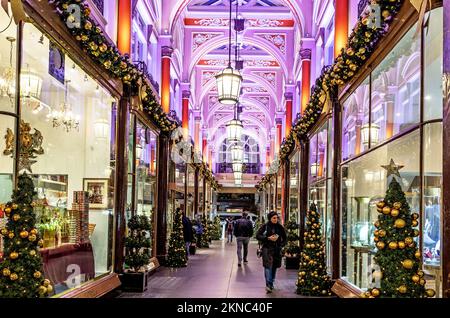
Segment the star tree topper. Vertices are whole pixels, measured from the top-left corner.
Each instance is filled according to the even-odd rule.
[[[401,169],[405,166],[403,165],[396,165],[394,162],[392,158],[391,157],[389,165],[382,165],[381,167],[387,170],[387,178],[391,175],[395,175],[401,178],[399,171]]]

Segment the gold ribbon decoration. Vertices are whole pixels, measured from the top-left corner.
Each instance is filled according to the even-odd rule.
[[[427,6],[428,5],[429,5],[431,9],[431,0],[410,0],[410,2],[415,9],[419,12],[419,16],[417,28],[416,32],[414,36],[415,37],[417,37],[421,30],[424,24],[424,20]],[[428,24],[428,17],[425,23],[426,24]]]
[[[9,1],[11,4],[11,10],[16,26],[21,21],[28,22],[28,19],[25,12],[22,1],[20,0],[1,0],[1,5],[4,10],[9,17],[10,15],[8,4]]]

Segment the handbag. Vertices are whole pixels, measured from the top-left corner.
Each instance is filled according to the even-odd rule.
[[[258,247],[256,253],[258,258],[261,258],[262,256],[262,248],[261,243],[262,242],[258,241]],[[265,228],[265,232],[264,230],[263,235],[266,235],[267,233],[267,225]]]

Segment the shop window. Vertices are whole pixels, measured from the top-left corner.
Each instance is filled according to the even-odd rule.
[[[371,101],[371,130],[378,130],[378,132],[373,131],[372,134],[377,137],[371,139],[371,146],[390,138],[416,125],[420,120],[420,67],[421,63],[420,52],[420,36],[413,38],[417,28],[413,26],[394,48],[374,70],[372,74]]]
[[[277,187],[276,196],[276,212],[278,212],[280,217],[281,217],[282,199],[283,195],[282,191],[284,187],[283,186],[283,166],[280,166],[279,170],[278,170],[276,178],[277,178],[277,184],[276,182]]]
[[[201,175],[199,174],[198,192],[198,211],[195,211],[199,214],[203,214],[204,213],[203,208],[203,198],[205,194],[203,184],[203,179]]]
[[[433,9],[429,18],[429,25],[428,30],[425,28],[424,41],[424,95],[424,108],[424,120],[441,119],[443,112],[443,91],[442,84],[443,64],[443,10],[441,6],[440,8]]]
[[[196,212],[194,210],[194,186],[195,170],[189,164],[188,166],[188,185],[187,204],[187,208],[186,215],[192,220],[193,220]]]
[[[412,212],[420,212],[420,175],[419,171],[420,159],[420,140],[419,131],[417,130],[405,136],[373,151],[342,166],[342,220],[342,277],[363,290],[371,286],[371,274],[375,269],[375,264],[373,258],[376,251],[373,239],[374,228],[373,223],[378,218],[378,213],[376,209],[376,203],[384,198],[387,187],[391,177],[387,181],[386,170],[380,166],[388,164],[391,158],[397,164],[405,166],[400,172],[402,178],[400,182]]]
[[[35,158],[29,169],[34,181],[38,196],[35,208],[37,219],[37,226],[44,241],[44,248],[40,251],[43,256],[45,276],[51,280],[57,293],[72,287],[69,275],[73,278],[73,264],[78,272],[76,280],[82,283],[109,272],[112,266],[112,255],[114,207],[114,169],[115,155],[114,151],[116,115],[116,102],[113,97],[47,38],[31,24],[25,24],[23,34],[23,59],[21,78],[21,111],[22,119],[44,151]]]
[[[300,174],[300,151],[296,151],[292,157],[289,164],[290,166],[290,179],[289,186],[290,184],[289,197],[289,201],[288,206],[290,215],[295,215],[297,220],[299,220],[299,196]]]
[[[368,149],[369,143],[369,135],[371,130],[369,128],[369,109],[370,87],[370,79],[366,78],[360,86],[347,98],[343,104],[342,125],[342,160],[345,161],[355,156]]]
[[[441,217],[442,195],[442,169],[443,165],[442,160],[443,156],[442,139],[442,123],[432,123],[424,126],[423,153],[424,170],[423,209],[423,215],[421,225],[422,226],[423,266],[424,270],[430,277],[427,281],[429,288],[435,289],[437,293],[437,297],[442,297],[442,293],[441,250],[442,245],[441,238]]]

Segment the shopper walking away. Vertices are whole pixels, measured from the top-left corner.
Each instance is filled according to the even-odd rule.
[[[186,253],[188,259],[190,255],[189,251],[191,243],[193,239],[193,227],[192,223],[188,217],[186,217],[184,210],[183,213],[182,219],[183,229],[183,234],[186,247]],[[177,208],[177,213],[180,213],[181,208]]]
[[[227,222],[226,224],[227,242],[228,243],[232,243],[233,238],[234,222],[232,218],[230,217],[228,217],[226,221]]]
[[[277,268],[281,267],[282,259],[282,248],[286,243],[286,233],[284,227],[279,222],[277,212],[271,211],[268,215],[268,222],[262,225],[259,229],[256,236],[262,246],[262,258],[265,276],[267,293],[271,293],[273,291]]]
[[[248,263],[247,259],[248,251],[248,246],[250,239],[253,235],[253,225],[251,221],[247,217],[247,212],[242,212],[242,218],[238,219],[235,223],[234,230],[234,234],[236,237],[237,245],[238,265],[240,268],[242,261],[242,246],[244,251],[243,256],[244,263]]]

